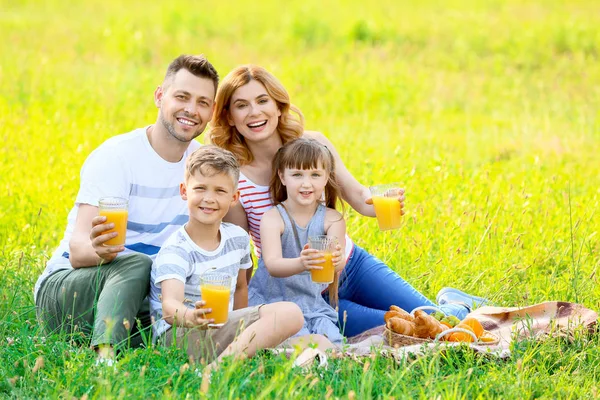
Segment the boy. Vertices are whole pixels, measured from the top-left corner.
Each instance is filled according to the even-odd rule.
[[[249,237],[243,229],[230,223],[223,223],[222,219],[239,198],[237,187],[240,166],[231,152],[207,144],[192,153],[187,160],[184,182],[180,186],[180,197],[187,202],[189,213],[189,222],[178,230],[165,242],[152,266],[150,297],[152,316],[157,321],[154,325],[155,339],[161,340],[167,347],[173,343],[187,350],[187,354],[197,359],[218,360],[225,356],[245,354],[252,357],[258,349],[275,347],[299,331],[303,324],[304,319],[299,307],[292,303],[282,302],[247,308],[248,298],[245,270],[251,267]],[[214,322],[204,316],[212,310],[202,307],[206,304],[201,300],[200,277],[203,273],[214,268],[220,272],[226,272],[237,278],[237,282],[233,284],[228,321],[220,329],[209,329],[208,324]]]

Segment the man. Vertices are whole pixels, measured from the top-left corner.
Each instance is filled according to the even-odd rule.
[[[184,173],[186,156],[200,146],[193,140],[203,132],[212,114],[218,79],[217,70],[202,56],[181,55],[169,65],[163,83],[154,92],[154,101],[159,110],[155,124],[109,139],[92,152],[82,167],[80,187],[74,206],[68,217],[68,223],[63,239],[36,283],[34,293],[39,318],[48,332],[61,331],[74,334],[76,339],[91,336],[91,343],[101,360],[114,358],[114,346],[124,344],[129,335],[137,330],[136,314],[144,327],[150,324],[148,308],[139,311],[148,292],[152,260],[165,240],[188,220],[187,204],[179,196],[179,184]],[[102,197],[119,197],[128,200],[129,208],[125,246],[108,245],[107,241],[116,237],[117,233],[105,233],[115,227],[98,214],[98,200]]]

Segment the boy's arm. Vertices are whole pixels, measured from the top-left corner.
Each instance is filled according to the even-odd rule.
[[[238,273],[236,287],[234,295],[234,302],[233,309],[235,310],[248,307],[248,286],[246,276],[246,270],[240,269]]]
[[[322,267],[314,266],[310,264],[316,264],[323,261],[316,250],[310,249],[305,246],[301,253],[301,257],[293,258],[284,258],[282,255],[281,235],[284,228],[284,224],[282,219],[277,210],[274,208],[264,214],[260,225],[262,249],[262,257],[266,267],[271,276],[276,277],[289,277],[300,273],[310,269],[322,269]]]
[[[326,235],[330,237],[336,237],[339,244],[333,254],[333,261],[336,271],[339,271],[343,269],[346,261],[344,256],[345,254],[345,245],[346,225],[343,216],[337,211],[333,209],[327,209],[325,226],[326,230]]]
[[[184,299],[185,288],[184,283],[176,279],[166,279],[160,283],[161,287],[163,314],[165,321],[174,326],[189,327],[206,326],[215,320],[204,318],[205,313],[211,312],[211,309],[206,309],[200,308],[206,304],[202,301],[195,302],[195,308],[190,309],[183,303]]]

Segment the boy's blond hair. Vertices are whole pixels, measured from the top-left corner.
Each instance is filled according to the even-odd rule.
[[[188,156],[186,163],[185,176],[186,183],[190,176],[198,172],[204,176],[213,176],[222,173],[228,174],[233,180],[234,188],[237,188],[240,171],[239,163],[234,155],[229,151],[213,145],[204,145]]]

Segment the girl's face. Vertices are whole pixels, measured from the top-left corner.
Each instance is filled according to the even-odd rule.
[[[239,88],[233,94],[229,106],[228,121],[230,126],[234,126],[237,130],[247,141],[254,142],[258,142],[270,138],[276,131],[281,113],[275,101],[267,92],[264,86],[259,82],[252,79],[249,83]]]
[[[303,206],[313,205],[322,199],[323,193],[328,181],[329,175],[320,163],[316,169],[303,169],[287,168],[282,172],[278,173],[282,183],[286,188],[288,200]]]

